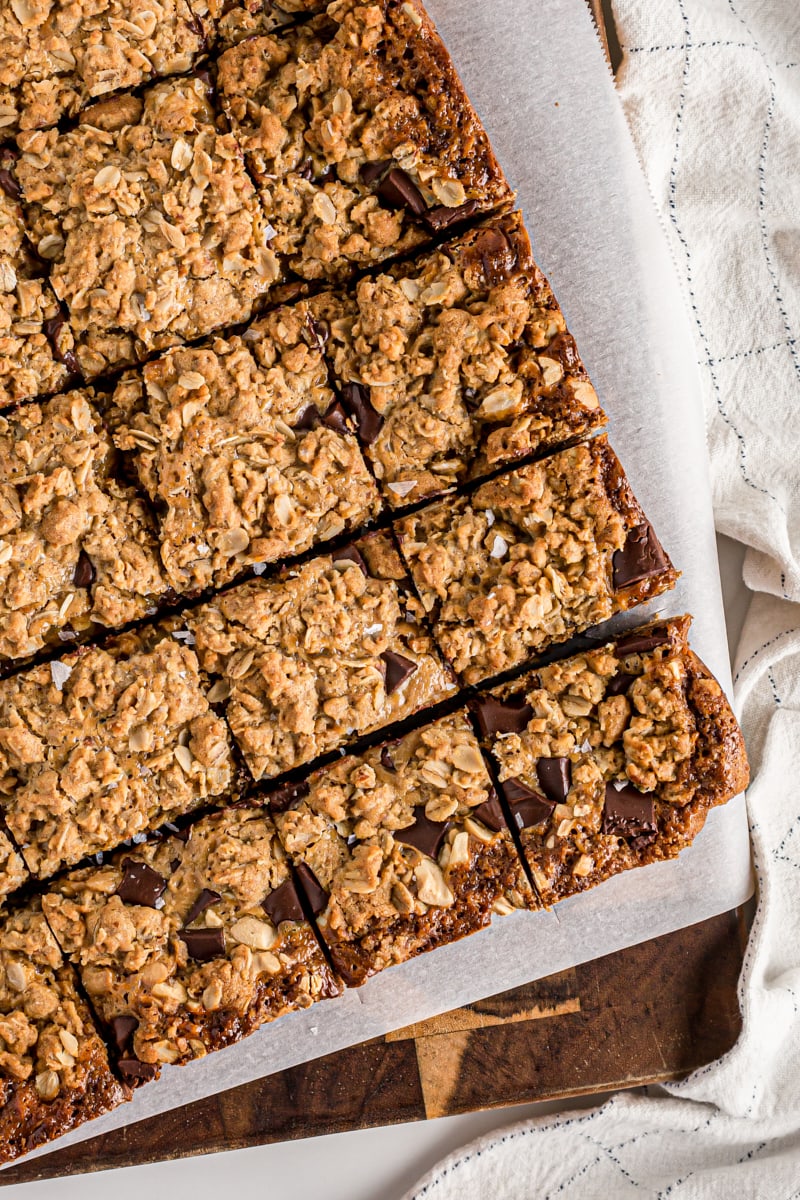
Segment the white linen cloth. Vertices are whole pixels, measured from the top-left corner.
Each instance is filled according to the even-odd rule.
[[[745,579],[755,594],[734,663],[736,703],[745,732],[753,774],[748,806],[758,887],[758,907],[740,982],[743,1033],[730,1053],[681,1083],[617,1096],[600,1109],[511,1126],[451,1155],[409,1192],[405,1200],[547,1200],[552,1197],[610,1200],[624,1196],[771,1200],[800,1198],[800,434],[800,0],[612,0],[623,60],[617,76],[619,93],[668,238],[692,316],[703,379],[717,529],[746,544]]]

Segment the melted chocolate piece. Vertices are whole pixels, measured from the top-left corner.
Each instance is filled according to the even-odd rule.
[[[347,415],[342,405],[339,401],[334,401],[326,411],[322,418],[322,423],[336,432],[343,434],[350,432],[347,422]]]
[[[368,187],[377,181],[380,177],[384,175],[390,166],[390,159],[377,162],[369,162],[362,165],[359,173],[362,180]]]
[[[571,764],[569,759],[565,757],[543,757],[538,760],[536,767],[538,781],[546,797],[555,804],[562,803],[566,800],[571,784]]]
[[[522,697],[513,697],[502,701],[492,697],[486,697],[475,701],[474,708],[481,731],[486,736],[507,732],[520,733],[525,730],[533,714],[532,708]]]
[[[503,794],[511,809],[513,820],[520,830],[540,824],[549,818],[555,805],[543,796],[518,779],[510,779],[500,784]]]
[[[650,633],[632,633],[619,639],[615,644],[615,651],[618,657],[624,657],[628,655],[640,654],[670,643],[670,637],[667,630],[657,630]]]
[[[496,228],[486,228],[477,234],[468,251],[469,258],[475,265],[480,267],[487,287],[492,287],[509,278],[518,267],[518,258],[516,250],[509,240],[501,230]]]
[[[426,213],[427,207],[424,197],[415,183],[405,171],[398,167],[392,167],[380,181],[376,189],[378,195],[383,202],[393,208],[405,208],[419,218]]]
[[[668,560],[649,522],[646,521],[629,531],[626,541],[622,549],[615,552],[612,559],[613,585],[615,590],[619,590],[659,574],[668,567]]]
[[[364,559],[356,547],[352,545],[347,545],[332,553],[331,557],[334,562],[344,561],[348,561],[352,562],[359,567],[366,578],[370,575]]]
[[[418,664],[390,650],[382,652],[381,657],[385,664],[385,690],[388,697],[396,690],[418,669]]]
[[[59,335],[66,321],[63,312],[59,311],[55,316],[43,322],[42,329],[50,344],[52,352],[57,361],[62,362],[72,374],[80,375],[80,368],[75,354],[70,350],[62,352],[58,344]]]
[[[308,431],[314,429],[323,419],[315,405],[309,403],[300,413],[296,419],[293,428],[296,430]]]
[[[628,783],[618,791],[613,784],[606,784],[602,831],[606,834],[613,834],[632,840],[633,849],[637,849],[654,841],[657,836],[657,829],[653,797],[640,791]]]
[[[419,808],[414,822],[411,826],[393,831],[395,840],[414,847],[422,853],[435,858],[451,823],[448,819],[443,822],[433,822],[425,815],[424,808]]]
[[[295,870],[312,911],[313,915],[317,916],[325,910],[328,900],[328,894],[320,884],[310,867],[302,862]]]
[[[437,233],[448,228],[458,222],[464,220],[473,215],[477,208],[477,200],[471,199],[457,207],[435,206],[426,211],[423,216],[424,223],[432,232]]]
[[[148,1081],[156,1078],[158,1071],[158,1067],[154,1064],[144,1063],[134,1057],[119,1059],[117,1065],[119,1070],[126,1080],[135,1080]]]
[[[619,671],[610,681],[606,688],[605,697],[620,695],[626,693],[628,689],[638,676]]]
[[[344,404],[356,422],[358,440],[365,446],[371,445],[377,438],[383,425],[383,417],[373,408],[366,391],[360,384],[351,382],[342,386],[342,396]]]
[[[119,1053],[124,1053],[128,1050],[133,1034],[138,1026],[138,1020],[130,1016],[119,1016],[112,1019],[111,1026],[114,1042]]]
[[[277,789],[269,795],[268,800],[269,808],[271,813],[282,813],[296,807],[309,793],[310,787],[307,782],[303,781],[296,784],[287,784]]]
[[[381,764],[384,768],[392,773],[396,773],[396,767],[388,747],[384,746],[381,750],[380,757]]]
[[[476,818],[493,831],[498,832],[504,829],[506,824],[500,801],[493,787],[490,792],[490,798],[475,808],[471,810],[471,815]]]
[[[22,191],[17,181],[10,168],[4,166],[0,168],[0,189],[13,200],[19,200],[22,195]],[[6,161],[5,157],[1,161]]]
[[[76,588],[89,588],[94,583],[96,576],[96,572],[89,556],[81,549],[73,576],[73,583]]]
[[[205,888],[204,887],[191,907],[185,919],[185,926],[191,926],[198,916],[211,906],[219,902],[222,898],[220,894],[215,891]]]
[[[297,174],[303,179],[307,181],[311,181],[313,177],[313,166],[312,159],[309,157],[304,160],[297,169]]]
[[[124,873],[116,892],[124,902],[144,906],[155,907],[155,902],[161,897],[167,886],[166,880],[157,872],[145,864],[126,857],[121,863]]]
[[[300,899],[293,878],[288,878],[262,901],[262,908],[276,926],[285,921],[301,921],[305,919]]]
[[[208,961],[225,953],[225,937],[223,928],[212,928],[190,929],[185,928],[180,931],[180,936],[186,945],[190,957],[197,961]]]
[[[329,338],[329,330],[325,322],[317,321],[311,314],[307,314],[305,318],[305,324],[309,331],[311,342],[321,355]]]

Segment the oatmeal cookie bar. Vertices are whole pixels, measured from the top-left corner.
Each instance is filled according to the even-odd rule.
[[[179,592],[227,582],[251,563],[273,563],[364,524],[379,511],[379,494],[329,383],[319,332],[303,306],[283,307],[252,324],[244,333],[217,338],[208,345],[175,349],[121,381],[114,396],[117,446],[133,453],[139,479],[160,513],[161,556],[172,586]]]
[[[474,704],[480,725],[497,764],[502,791],[521,835],[521,843],[542,901],[548,906],[629,868],[677,856],[702,829],[709,809],[737,795],[748,783],[748,766],[741,732],[722,689],[687,644],[690,617],[686,616],[633,629],[611,643],[550,665],[500,688]]]
[[[41,878],[97,852],[113,849],[121,842],[220,797],[229,798],[237,782],[224,722],[212,712],[206,695],[206,678],[188,641],[191,635],[177,628],[173,637],[168,624],[123,635],[103,647],[90,647],[0,681],[0,802],[9,828],[34,876]]]
[[[348,985],[358,985],[380,970],[488,926],[493,916],[536,905],[470,724],[463,710],[359,756],[349,756],[311,775],[307,783],[273,792],[271,806],[281,840],[291,857],[334,964]]]
[[[243,1038],[267,1021],[340,993],[340,982],[327,964],[301,906],[284,853],[266,809],[241,808],[207,816],[179,834],[150,842],[115,856],[112,863],[73,872],[62,879],[43,897],[46,915],[63,950],[77,966],[83,987],[119,1050],[119,1071],[133,1083],[155,1077],[163,1064],[183,1064]]]
[[[77,990],[73,969],[66,964],[41,912],[39,900],[0,918],[0,1162],[9,1162],[130,1099],[130,1091],[115,1079],[109,1067],[106,1049],[97,1032],[87,1006]]]
[[[376,533],[330,555],[319,556],[271,581],[257,579],[229,590],[188,616],[202,668],[220,679],[211,696],[225,698],[227,723],[255,779],[276,776],[339,747],[355,736],[376,730],[448,697],[455,689],[449,672],[440,659],[422,623],[422,607],[407,587],[405,572],[390,537]]]
[[[0,151],[0,408],[21,400],[58,391],[66,385],[77,370],[77,362],[73,354],[73,339],[55,295],[45,279],[42,264],[36,260],[25,237],[23,215],[19,200],[21,192],[15,173],[15,155],[7,148]]]
[[[303,279],[342,279],[361,269],[406,252],[462,220],[511,201],[512,194],[440,38],[418,0],[382,0],[368,5],[355,0],[336,0],[323,15],[273,37],[256,37],[240,43],[219,56],[217,78],[220,100],[247,158],[275,234],[271,245]]]
[[[48,644],[71,640],[92,626],[119,627],[154,611],[157,598],[169,588],[161,570],[153,522],[143,500],[113,476],[114,447],[93,404],[94,393],[89,389],[59,395],[44,403],[30,403],[0,417],[0,659],[14,660],[29,656]]]
[[[622,469],[604,435],[541,461],[506,473],[482,485],[469,496],[433,505],[395,523],[402,551],[434,627],[437,643],[464,682],[474,683],[515,666],[544,649],[672,587],[678,576],[630,489]]]
[[[204,31],[185,0],[148,0],[146,6],[130,0],[9,0],[0,5],[0,134],[9,135],[18,129],[34,129],[55,125],[62,117],[74,115],[89,101],[112,92],[137,87],[154,77],[185,72],[205,49]]]
[[[328,338],[326,347],[342,397],[359,429],[361,439],[387,501],[396,508],[438,494],[457,483],[483,475],[528,454],[583,436],[604,424],[606,419],[551,289],[535,263],[520,213],[499,216],[422,257],[374,277],[363,278],[347,294],[324,294],[311,301],[311,309]]]
[[[248,318],[256,300],[279,276],[278,260],[268,244],[270,233],[232,134],[217,131],[207,80],[199,76],[158,83],[142,95],[113,98],[87,109],[78,127],[65,133],[56,130],[23,132],[17,137],[21,152],[16,167],[29,227],[39,254],[50,261],[52,287],[68,308],[79,366],[87,378],[141,359],[158,350]]]

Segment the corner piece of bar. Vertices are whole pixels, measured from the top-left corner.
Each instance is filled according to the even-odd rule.
[[[341,992],[341,983],[328,965],[299,904],[288,863],[266,809],[241,807],[204,817],[178,835],[159,837],[120,853],[101,867],[81,869],[61,878],[43,898],[46,915],[64,953],[75,963],[87,994],[106,1027],[117,1050],[119,1071],[134,1085],[157,1076],[164,1065],[187,1063],[248,1036],[264,1023]]]
[[[538,462],[509,471],[484,484],[468,496],[435,504],[394,523],[400,546],[433,627],[440,648],[465,683],[473,684],[526,662],[528,658],[671,588],[678,576],[634,496],[604,434]]]
[[[303,788],[273,798],[274,819],[282,841],[296,868],[333,961],[348,985],[359,985],[378,971],[486,927],[494,915],[506,915],[519,908],[537,907],[466,714],[461,711],[360,755],[349,756],[312,774]]]
[[[318,324],[323,328],[335,379],[359,429],[364,447],[388,504],[400,509],[530,455],[583,437],[605,424],[604,414],[550,286],[535,263],[520,212],[491,217],[484,224],[419,257],[361,280],[345,293],[324,293],[309,302]]]
[[[748,765],[741,731],[720,685],[688,645],[689,616],[656,621],[618,636],[616,641],[554,663],[494,690],[476,701],[486,742],[496,762],[501,788],[520,834],[521,843],[541,898],[547,906],[589,888],[626,869],[677,856],[703,828],[709,809],[736,796],[748,783]]]

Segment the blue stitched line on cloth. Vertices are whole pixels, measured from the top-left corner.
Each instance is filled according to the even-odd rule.
[[[763,651],[786,636],[798,632],[797,627],[792,627],[791,629],[785,630],[773,637],[753,651],[743,663],[737,672],[734,678],[734,683],[737,682],[743,670]]]
[[[729,362],[755,355],[795,345],[795,338],[788,338],[766,346],[752,348],[744,351],[740,351],[730,355],[698,360],[699,366],[707,366],[716,365],[725,362]]]
[[[694,42],[691,49],[722,48],[733,48],[750,50],[762,56],[761,48],[754,43],[714,40],[716,41]],[[658,52],[666,52],[684,49],[684,44],[680,43],[649,46],[635,46],[621,45],[625,52],[630,54],[645,53],[650,54]],[[795,62],[783,63],[775,62],[775,66],[781,68],[789,68],[799,65]]]

